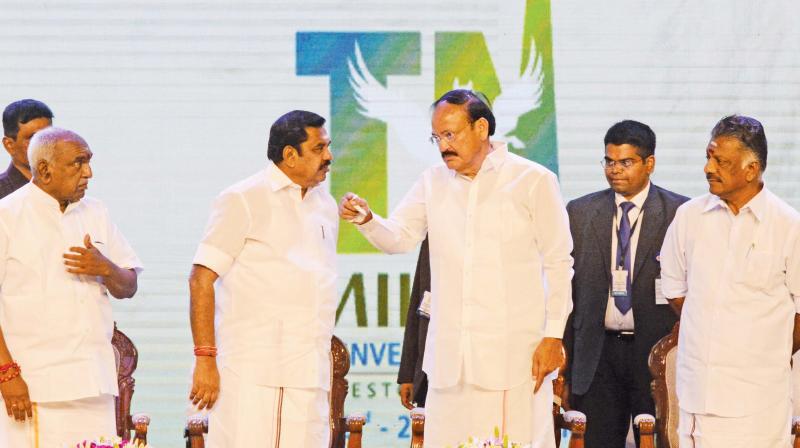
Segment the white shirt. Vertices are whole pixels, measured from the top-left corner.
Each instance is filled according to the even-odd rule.
[[[765,187],[734,215],[725,202],[710,193],[694,199],[680,206],[666,234],[661,253],[663,292],[669,298],[686,297],[682,309],[677,364],[677,389],[680,405],[686,412],[727,417],[745,416],[764,410],[779,401],[790,399],[790,364],[794,318],[800,304],[800,215]]]
[[[645,188],[629,201],[622,195],[615,193],[616,214],[612,222],[611,263],[612,270],[617,268],[618,231],[622,214],[620,206],[623,202],[631,202],[635,205],[629,210],[628,215],[630,225],[635,227],[630,240],[630,269],[629,276],[633,279],[636,253],[640,231],[643,225],[644,216],[643,205],[650,191],[650,181]],[[632,331],[634,327],[633,307],[623,315],[616,306],[614,299],[609,290],[605,319],[605,328],[611,330],[619,330]],[[636,296],[631,298],[636,301]]]
[[[330,345],[335,321],[336,299],[336,249],[338,229],[337,203],[322,187],[310,188],[302,198],[300,185],[295,184],[274,164],[270,163],[266,169],[228,188],[217,197],[203,238],[192,263],[208,267],[220,276],[216,289],[215,318],[216,340],[220,370],[226,366],[250,383],[276,387],[318,387],[328,390],[330,386]]]
[[[444,166],[435,166],[425,171],[387,220],[378,216],[359,228],[372,244],[387,253],[409,252],[429,233],[431,277],[431,317],[423,366],[432,387],[448,387],[459,383],[462,362],[465,374],[464,382],[495,390],[508,390],[530,378],[532,353],[542,337],[562,338],[566,320],[571,308],[572,244],[566,211],[560,195],[556,176],[540,165],[508,152],[506,144],[496,142],[474,179],[462,176]]]
[[[88,232],[95,247],[119,267],[141,271],[141,263],[128,243],[109,218],[107,210],[100,201],[88,197],[69,205],[62,213],[56,200],[33,183],[29,183],[0,201],[0,327],[12,357],[20,366],[33,402],[67,401],[107,394],[117,395],[117,372],[111,340],[113,333],[112,311],[107,291],[100,277],[81,276],[67,273],[62,254],[69,252],[70,247],[84,247],[84,237]]]

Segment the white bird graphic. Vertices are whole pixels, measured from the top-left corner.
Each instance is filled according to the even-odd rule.
[[[410,94],[395,86],[384,86],[371,74],[364,60],[357,41],[354,50],[354,58],[348,58],[349,82],[354,91],[359,111],[363,116],[382,121],[388,125],[389,131],[397,136],[405,150],[418,160],[430,165],[439,159],[438,152],[424,144],[430,133],[430,115],[426,103],[412,100]],[[495,135],[517,150],[525,149],[525,145],[517,135],[519,117],[540,107],[544,80],[541,59],[532,38],[526,66],[515,75],[505,77],[499,72],[501,92],[495,99],[492,108],[496,121]],[[457,77],[452,85],[454,89],[463,88],[472,90],[472,79],[462,85]]]
[[[381,84],[368,69],[357,41],[354,50],[354,59],[348,58],[349,82],[354,91],[359,113],[366,117],[378,120],[387,124],[388,131],[396,140],[400,142],[404,150],[423,168],[442,162],[438,152],[429,142],[430,130],[430,115],[427,104],[414,98],[412,94],[398,87],[388,88]]]
[[[519,117],[540,107],[544,77],[542,69],[541,57],[536,50],[535,42],[532,38],[526,66],[517,77],[509,79],[500,78],[501,92],[495,99],[491,107],[496,119],[496,126],[495,135],[501,136],[511,146],[519,150],[525,149],[525,145],[518,137],[516,133]],[[458,77],[453,82],[453,89],[463,88],[472,90],[472,83],[471,79],[466,85],[460,85]]]

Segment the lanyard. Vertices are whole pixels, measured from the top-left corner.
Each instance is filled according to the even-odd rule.
[[[618,245],[621,252],[617,254],[617,258],[619,258],[618,268],[624,267],[625,263],[625,259],[629,247],[633,238],[636,228],[641,217],[643,212],[643,208],[640,208],[639,212],[636,218],[631,226],[630,237],[626,245],[622,246],[622,240],[620,236],[619,223],[622,217],[618,220],[617,217],[617,210],[619,209],[619,205],[615,209],[614,217],[615,229],[617,236]]]

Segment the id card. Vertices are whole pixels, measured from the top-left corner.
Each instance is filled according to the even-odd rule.
[[[425,291],[422,299],[417,311],[418,315],[428,318],[430,318],[431,302],[431,296],[430,291]]]
[[[661,282],[661,278],[655,278],[655,305],[667,305],[669,304],[668,300],[664,294],[662,289]]]
[[[624,269],[616,269],[612,271],[612,288],[611,295],[615,297],[620,296],[628,296],[627,287],[628,275],[628,271]]]

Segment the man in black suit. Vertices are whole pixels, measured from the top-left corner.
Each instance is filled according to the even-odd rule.
[[[29,143],[34,134],[41,129],[52,125],[53,112],[42,102],[31,99],[24,99],[9,104],[5,109],[2,117],[4,133],[2,140],[3,145],[11,158],[11,162],[8,168],[4,173],[0,173],[0,198],[4,197],[28,183],[32,176],[27,153]]]
[[[565,347],[568,353],[567,384],[570,405],[587,415],[586,448],[624,448],[632,417],[641,413],[654,414],[654,403],[650,393],[651,378],[647,363],[650,350],[656,342],[670,331],[676,319],[660,290],[659,252],[666,231],[679,205],[689,199],[651,184],[649,179],[655,167],[655,134],[647,125],[628,119],[612,126],[604,137],[605,155],[602,163],[610,188],[570,201],[567,207],[574,244],[573,311],[565,331]]]
[[[427,390],[427,376],[422,370],[422,366],[429,319],[429,315],[427,311],[429,304],[424,305],[420,309],[424,299],[430,297],[430,264],[427,237],[421,246],[408,308],[404,336],[403,347],[397,381],[400,386],[400,393],[401,403],[407,408],[424,407]]]

